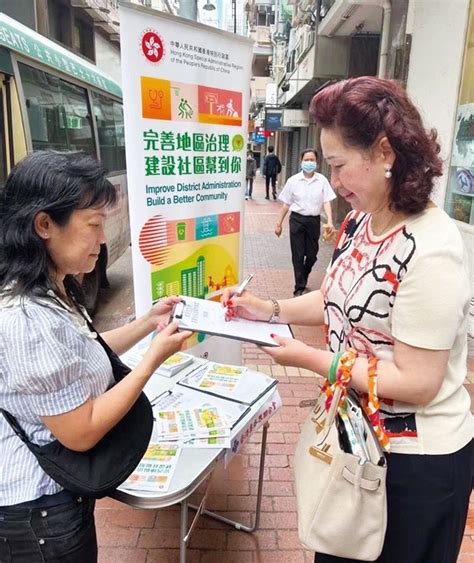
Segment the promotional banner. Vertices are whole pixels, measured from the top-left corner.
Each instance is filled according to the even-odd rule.
[[[252,42],[246,38],[153,10],[124,3],[120,5],[122,66],[127,167],[129,191],[135,302],[137,316],[148,310],[151,304],[163,296],[180,294],[201,298],[219,300],[224,288],[238,283],[241,276],[241,240],[245,183],[247,125],[252,53]],[[206,336],[199,335],[199,342]]]

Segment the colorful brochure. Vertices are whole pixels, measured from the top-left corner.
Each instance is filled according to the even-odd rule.
[[[123,483],[122,487],[126,489],[160,492],[167,492],[174,472],[176,468],[181,450],[180,444],[175,443],[164,443],[151,443],[139,464],[130,477]]]
[[[170,391],[163,393],[152,403],[153,407],[154,418],[158,420],[158,413],[161,411],[167,411],[189,409],[193,409],[196,405],[200,407],[204,403],[217,409],[227,428],[231,428],[237,424],[249,411],[249,407],[243,404],[227,400],[223,398],[206,394],[200,391],[182,386],[177,385]],[[159,430],[160,426],[155,424],[155,432]]]
[[[230,429],[228,424],[223,416],[215,406],[204,404],[189,409],[157,410],[155,416],[155,422],[157,433],[159,440],[181,440],[185,438],[201,438],[226,436],[230,436]]]
[[[248,369],[244,367],[214,363],[209,363],[202,375],[197,388],[204,390],[210,390],[217,393],[220,391],[230,392],[234,391],[241,381],[243,376]]]

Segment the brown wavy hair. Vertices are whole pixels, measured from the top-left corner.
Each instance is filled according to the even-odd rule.
[[[437,133],[435,129],[425,130],[420,114],[409,99],[405,90],[396,81],[367,76],[345,80],[327,87],[314,96],[310,105],[310,112],[315,122],[323,128],[338,129],[346,145],[366,150],[370,150],[381,136],[386,136],[390,143],[396,156],[392,171],[392,187],[390,195],[390,209],[411,214],[417,213],[425,209],[433,189],[433,179],[442,174],[442,162],[439,156],[440,147],[437,141]]]

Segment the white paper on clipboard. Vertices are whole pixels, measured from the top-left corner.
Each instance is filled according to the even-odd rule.
[[[236,318],[229,321],[225,321],[225,309],[219,302],[182,296],[180,303],[176,304],[170,319],[177,322],[180,328],[250,342],[265,346],[278,346],[269,334],[273,333],[282,337],[293,338],[289,325],[259,321],[252,321],[240,318]]]

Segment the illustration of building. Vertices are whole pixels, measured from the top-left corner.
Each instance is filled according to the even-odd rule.
[[[197,261],[197,265],[191,268],[185,269],[181,271],[181,290],[182,295],[200,298],[204,298],[205,294],[204,275],[205,277],[205,258],[201,255]]]
[[[159,299],[166,295],[165,291],[165,285],[164,281],[158,281],[157,283],[156,281],[155,293],[156,297],[154,298]]]
[[[180,293],[180,285],[179,281],[175,281],[166,284],[166,294],[169,295],[179,295]]]

